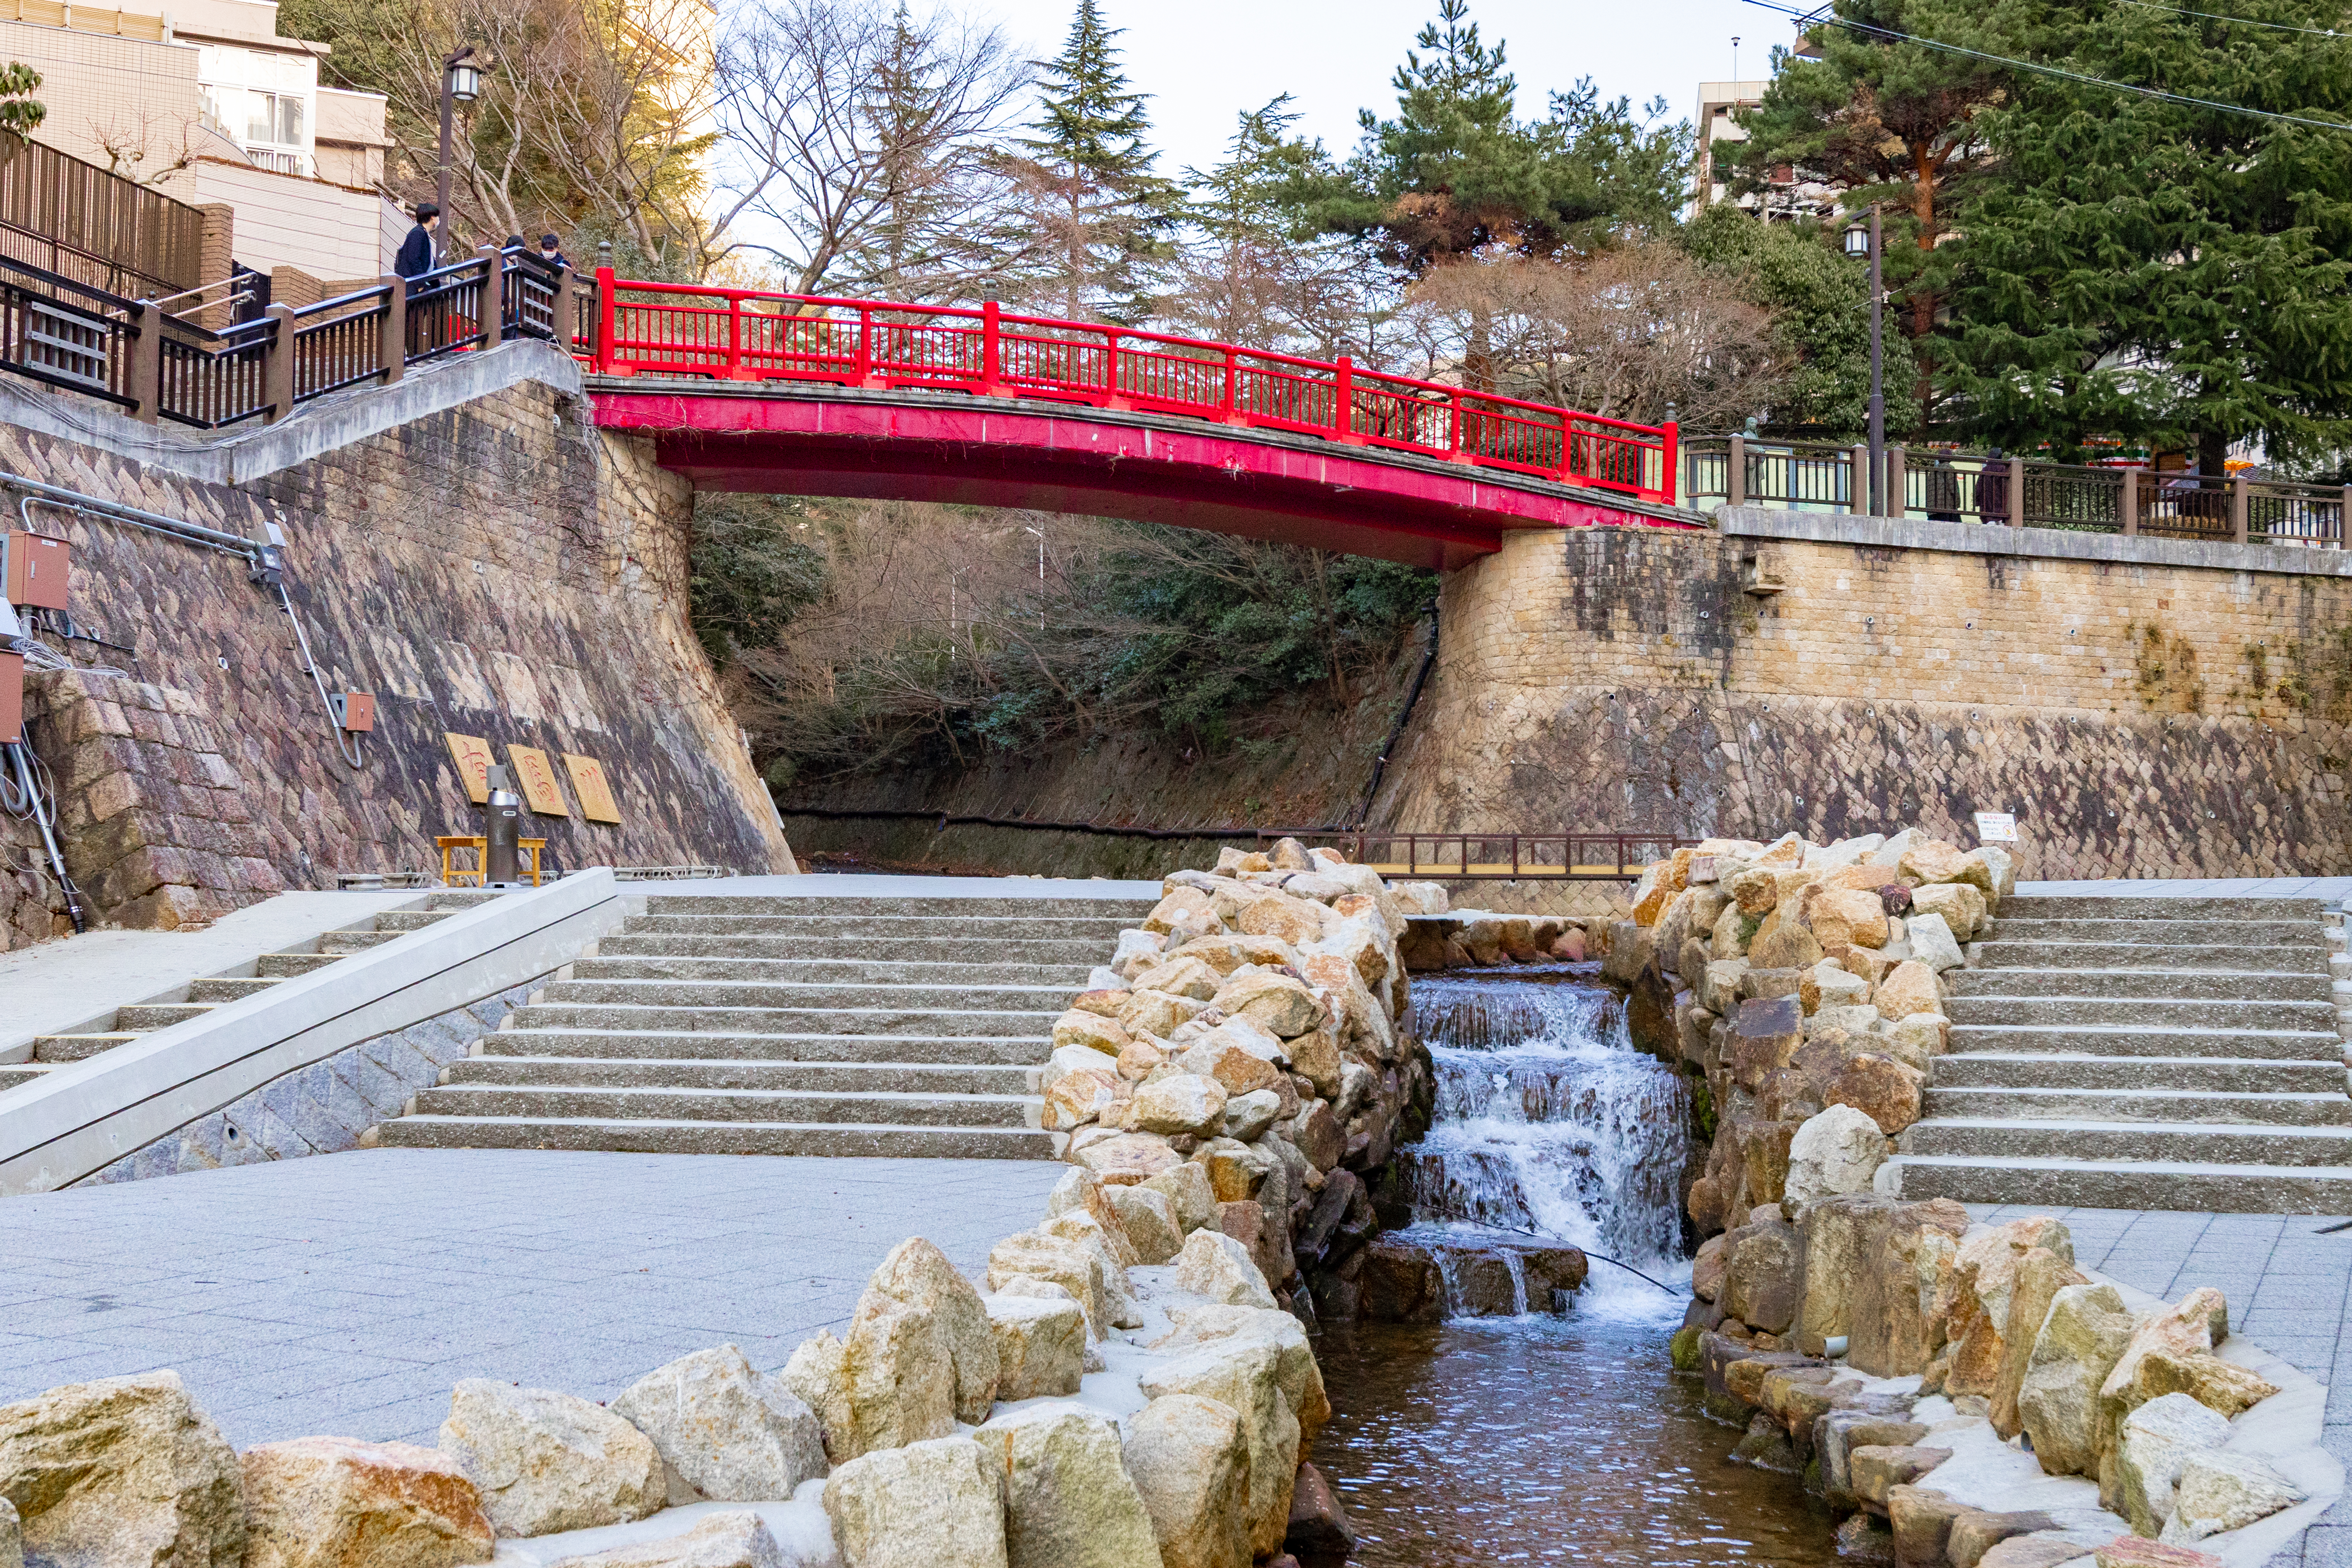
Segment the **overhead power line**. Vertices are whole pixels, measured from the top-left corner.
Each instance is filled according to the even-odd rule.
[[[2158,4],[2154,0],[2119,0],[2123,4],[2130,5],[2142,8],[2237,25],[2328,37],[2338,37],[2346,36],[2336,29],[2306,27],[2294,25],[2219,15]]]
[[[2019,60],[1920,36],[1842,18],[1820,10],[1804,11],[1769,0],[1742,0],[1746,4],[1783,14],[1809,25],[1832,25],[1891,42],[1912,44],[2013,68],[2160,100],[2279,122],[2341,132],[2352,130],[2352,121],[2326,120],[2267,110],[2095,77],[2037,62]]]

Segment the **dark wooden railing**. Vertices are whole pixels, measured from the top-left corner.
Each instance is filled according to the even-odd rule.
[[[142,418],[215,429],[257,417],[274,422],[300,404],[356,384],[398,382],[408,365],[523,336],[551,340],[555,322],[575,321],[572,275],[527,254],[486,247],[474,258],[409,280],[394,278],[308,307],[272,306],[266,316],[215,331],[166,312],[163,301],[130,299],[0,255],[0,369],[105,399]]]
[[[2342,549],[2352,508],[2352,488],[2154,470],[2141,467],[2067,465],[1990,455],[1909,451],[1896,445],[1887,448],[1884,488],[1892,515],[1914,519],[2211,541]],[[1864,514],[1869,505],[1868,448],[1736,437],[1686,437],[1682,443],[1686,504],[1702,509],[1717,503]]]

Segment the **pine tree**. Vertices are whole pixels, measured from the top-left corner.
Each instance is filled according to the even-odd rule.
[[[2018,77],[2014,103],[1986,118],[1998,175],[1962,212],[1953,384],[1975,434],[2014,447],[2047,440],[2063,447],[2096,434],[2193,446],[2201,472],[2219,477],[2229,444],[2258,437],[2273,461],[2323,460],[2352,445],[2352,43],[2333,31],[2344,19],[2334,0],[2234,0],[2231,9],[2273,26],[2162,7],[2096,0],[2080,9],[2015,6],[2010,50],[2084,75],[2328,124],[2295,124],[2033,74]]]
[[[1080,0],[1066,43],[1055,59],[1041,63],[1040,118],[1030,126],[1033,135],[1020,139],[1010,165],[1029,190],[1041,265],[1033,285],[1071,320],[1096,317],[1128,325],[1146,319],[1153,310],[1180,211],[1178,192],[1155,174],[1145,96],[1130,90],[1114,41],[1120,32],[1105,25],[1095,0]]]
[[[1952,236],[1958,192],[1990,160],[1980,121],[2010,90],[2008,68],[1906,40],[1908,33],[2000,52],[1971,16],[1948,0],[1835,0],[1833,15],[1858,26],[1819,25],[1810,35],[1811,58],[1774,50],[1774,77],[1759,105],[1738,117],[1748,139],[1734,147],[1742,186],[1758,189],[1779,166],[1792,166],[1843,190],[1847,211],[1859,212],[1873,202],[1885,203],[1884,277],[1898,305],[1890,324],[1910,340],[1916,369],[1913,385],[1920,419],[1934,418],[1937,320],[1948,289],[1950,268],[1936,252]]]

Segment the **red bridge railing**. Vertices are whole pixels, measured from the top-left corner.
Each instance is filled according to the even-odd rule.
[[[799,380],[874,388],[910,387],[992,396],[1029,397],[1201,417],[1229,425],[1308,434],[1348,445],[1413,452],[1672,504],[1678,466],[1676,426],[1644,426],[1355,366],[1102,324],[1003,313],[993,301],[973,310],[621,279],[600,268],[591,363],[600,374],[695,374],[732,381]]]

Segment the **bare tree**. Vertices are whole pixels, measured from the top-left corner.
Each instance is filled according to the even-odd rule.
[[[940,13],[885,12],[874,0],[753,0],[736,13],[718,50],[718,120],[729,143],[725,205],[714,216],[720,231],[758,230],[737,244],[770,253],[793,292],[864,289],[899,298],[933,299],[969,293],[973,280],[998,266],[1006,237],[1000,216],[1005,187],[990,152],[1026,82],[1025,70],[995,28]]]
[[[1746,298],[1735,282],[1664,241],[1644,241],[1569,260],[1485,254],[1431,269],[1408,290],[1407,317],[1415,329],[1427,374],[1443,376],[1475,352],[1488,357],[1492,390],[1622,419],[1654,422],[1674,407],[1682,420],[1707,428],[1732,426],[1769,405],[1787,370],[1769,341],[1769,313]]]
[[[115,111],[103,120],[89,121],[89,135],[104,156],[107,170],[142,186],[162,187],[195,163],[203,152],[184,122],[164,123],[150,111]]]

